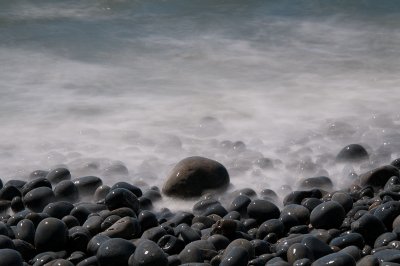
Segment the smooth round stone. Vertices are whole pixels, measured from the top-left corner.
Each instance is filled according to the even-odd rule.
[[[346,146],[337,154],[336,159],[339,162],[359,162],[364,160],[368,160],[369,158],[368,152],[366,151],[364,147],[359,144],[351,144]]]
[[[162,197],[162,196],[159,190],[151,189],[148,190],[143,193],[143,196],[149,199],[153,202],[160,200]]]
[[[256,258],[257,257],[263,254],[270,253],[271,249],[271,245],[269,242],[262,240],[256,239],[254,239],[250,241],[251,244],[254,248]]]
[[[22,198],[19,196],[17,196],[13,198],[11,202],[11,208],[14,213],[20,212],[21,211],[25,209],[25,207],[23,203]]]
[[[246,250],[248,255],[248,260],[250,260],[254,258],[255,256],[255,251],[254,247],[249,240],[243,239],[237,239],[233,241],[226,247],[226,248],[223,254],[229,254],[233,248],[238,247],[242,248]]]
[[[155,227],[159,225],[156,215],[152,212],[147,210],[142,210],[138,215],[138,220],[142,231],[144,231],[150,228]]]
[[[57,260],[53,260],[43,265],[44,266],[74,266],[74,264],[67,260],[63,259],[55,259]]]
[[[103,223],[103,219],[101,216],[97,215],[91,215],[93,216],[89,216],[82,226],[84,228],[89,231],[89,232],[91,235],[95,235],[100,232],[102,231],[101,228],[101,224]]]
[[[344,208],[345,212],[346,213],[352,209],[353,205],[353,200],[351,196],[347,193],[341,192],[336,192],[332,195],[331,200],[334,201],[335,201],[339,203]]]
[[[131,209],[136,213],[138,212],[139,208],[139,201],[137,197],[130,191],[126,189],[122,188],[117,188],[112,190],[107,194],[107,195],[105,199],[105,203],[108,209],[110,210],[114,210],[123,207],[127,207]]]
[[[262,239],[266,237],[268,234],[273,233],[277,235],[279,237],[283,236],[285,229],[284,224],[278,219],[269,219],[261,224],[258,229],[257,231],[257,235],[256,235],[258,239]]]
[[[381,247],[386,246],[392,241],[393,241],[397,240],[398,236],[396,233],[390,232],[386,232],[388,233],[384,233],[378,237],[375,241],[374,246],[375,249]]]
[[[249,255],[246,249],[243,248],[238,246],[234,246],[229,252],[224,253],[224,255],[221,261],[220,266],[247,266],[249,259]]]
[[[367,255],[360,259],[357,263],[358,266],[379,266],[380,264],[378,259],[372,255]]]
[[[25,206],[33,211],[37,212],[41,212],[46,205],[50,203],[55,201],[55,196],[51,188],[47,187],[39,187],[33,189],[26,193],[27,194],[23,197],[23,201]]]
[[[139,236],[140,232],[141,232],[140,225],[137,219],[127,216],[120,219],[107,229],[102,234],[112,238],[132,239]]]
[[[23,187],[27,182],[23,180],[11,179],[9,180],[5,183],[3,187],[13,186],[21,190]]]
[[[320,190],[318,189],[314,189],[310,190],[305,190],[297,191],[293,191],[286,195],[283,201],[283,205],[285,206],[291,204],[301,204],[302,200],[306,198],[315,198],[320,199],[322,196],[322,194]]]
[[[11,202],[8,200],[0,200],[0,213],[2,213],[7,212],[7,211],[11,206]]]
[[[247,196],[243,195],[239,195],[233,200],[227,209],[229,211],[236,211],[240,213],[240,214],[244,214],[247,212],[247,208],[250,203],[251,203],[251,199]]]
[[[170,255],[178,254],[182,251],[185,246],[185,242],[182,240],[174,236],[170,235],[164,235],[159,239],[157,243],[164,252]]]
[[[400,190],[400,178],[396,176],[392,176],[386,183],[384,187],[385,192],[386,191],[399,192]]]
[[[128,190],[132,192],[138,198],[142,196],[143,194],[140,188],[131,184],[121,181],[123,182],[118,182],[114,184],[111,188],[111,190],[118,188],[123,188]]]
[[[69,170],[65,168],[58,168],[54,169],[47,174],[46,179],[48,179],[52,184],[56,184],[62,181],[71,179],[71,174]]]
[[[180,224],[180,225],[176,227],[178,236],[186,243],[189,243],[201,239],[201,234],[190,227],[186,224]]]
[[[260,195],[262,199],[268,200],[272,202],[278,202],[279,198],[277,194],[274,190],[270,189],[264,189],[260,191]]]
[[[116,222],[120,219],[121,219],[121,217],[117,215],[111,215],[107,217],[103,220],[103,221],[100,226],[101,227],[101,231],[105,231],[107,229]]]
[[[373,256],[377,258],[379,262],[391,262],[400,263],[400,254],[399,250],[393,249],[384,249],[374,253]]]
[[[388,230],[392,230],[392,225],[395,218],[400,215],[400,202],[398,201],[390,201],[385,203],[384,203],[376,208],[374,212],[374,216],[381,220]]]
[[[95,201],[99,201],[104,200],[107,195],[111,190],[112,189],[108,186],[106,185],[102,185],[98,187],[97,188],[94,194],[94,197],[93,197]]]
[[[373,245],[377,237],[386,232],[386,229],[384,225],[381,220],[380,221],[377,217],[370,214],[365,214],[357,220],[352,223],[351,226],[352,231],[358,233],[362,235],[366,244],[368,244]]]
[[[312,236],[307,236],[302,239],[301,243],[307,247],[311,250],[315,259],[318,259],[331,253],[333,253],[333,250],[330,248],[331,247],[316,237]]]
[[[105,242],[111,238],[109,237],[101,234],[97,234],[91,238],[87,245],[87,253],[90,255],[95,255],[100,246]]]
[[[319,176],[317,177],[305,178],[299,182],[299,188],[301,189],[305,189],[320,188],[326,190],[332,190],[333,186],[333,184],[330,178],[325,176]]]
[[[302,200],[301,205],[307,208],[310,212],[317,206],[322,203],[324,202],[320,199],[314,198],[304,198],[306,199]]]
[[[236,222],[234,220],[226,219],[222,219],[218,221],[212,226],[212,234],[220,234],[230,238],[235,234],[237,226]]]
[[[268,201],[259,199],[258,199],[251,201],[247,208],[247,212],[250,218],[252,218],[256,219],[259,224],[260,224],[265,221],[271,219],[279,218],[280,214],[279,208],[274,204]]]
[[[98,260],[96,256],[93,256],[86,258],[78,263],[76,266],[97,266],[99,265]]]
[[[341,253],[346,253],[353,257],[353,258],[356,262],[361,259],[362,254],[361,250],[358,247],[354,246],[348,246],[338,251]]]
[[[99,177],[93,176],[83,176],[85,177],[81,177],[73,179],[72,181],[75,185],[79,191],[79,195],[83,196],[94,195],[95,192],[98,187],[102,185],[102,181]]]
[[[227,187],[230,181],[228,172],[224,166],[218,162],[207,158],[196,156],[188,157],[182,160],[173,168],[164,185],[163,190],[164,193],[169,196],[179,197],[183,198],[199,196],[206,190],[211,189],[222,189]]]
[[[38,250],[48,251],[47,250],[53,251],[57,251],[64,250],[66,246],[68,239],[68,229],[64,222],[56,218],[50,217],[51,218],[46,218],[41,221],[38,225],[36,229],[34,242],[35,246]]]
[[[113,238],[103,242],[97,251],[96,255],[98,262],[99,266],[122,265],[128,265],[128,261],[130,256],[135,252],[135,245],[129,241],[124,239],[118,238]]]
[[[356,262],[353,257],[346,253],[333,253],[335,254],[330,254],[320,258],[312,263],[312,266],[324,266],[322,265],[331,266],[355,266]]]
[[[128,263],[129,266],[153,266],[151,265],[168,266],[168,260],[166,255],[158,245],[152,241],[148,240],[142,240],[138,245],[134,253],[130,257]]]
[[[6,249],[0,249],[0,266],[23,266],[23,260],[19,252],[16,251],[12,249],[4,248]]]
[[[331,246],[336,246],[342,249],[348,246],[356,246],[361,249],[364,247],[365,243],[362,235],[358,233],[350,233],[348,234],[344,234],[338,237],[332,239],[329,244]]]
[[[15,237],[18,239],[20,239],[33,244],[34,243],[35,231],[35,226],[31,220],[27,219],[22,219],[17,225],[15,232]]]
[[[199,240],[190,243],[186,245],[184,249],[179,253],[178,257],[182,264],[186,263],[203,262],[207,259],[212,260],[210,259],[216,255],[215,247],[209,242],[205,240]]]
[[[68,228],[71,228],[75,226],[79,226],[80,224],[77,218],[71,215],[67,215],[65,216],[61,219],[64,222]]]
[[[79,222],[80,225],[84,224],[87,218],[91,213],[85,206],[78,206],[76,207],[75,207],[71,210],[70,215],[74,216]]]
[[[300,259],[296,261],[293,262],[293,266],[311,266],[312,263],[310,259],[304,258],[305,259]]]
[[[194,216],[192,213],[183,211],[179,211],[169,219],[169,223],[171,224],[178,225],[184,223],[191,225],[191,221],[193,220]]]
[[[21,189],[22,195],[25,195],[30,191],[36,188],[45,187],[52,189],[52,186],[50,182],[45,178],[37,178],[35,179],[30,181],[25,184]]]
[[[79,193],[78,189],[72,181],[68,180],[64,180],[60,182],[54,187],[54,193],[58,201],[66,201],[74,203],[75,202],[79,199]]]
[[[391,165],[386,165],[372,170],[360,175],[360,185],[363,186],[371,186],[376,189],[377,188],[383,188],[384,186],[387,182],[392,176],[396,176],[399,177],[400,173],[399,174],[399,169]]]
[[[49,172],[50,171],[42,170],[36,170],[30,173],[28,178],[31,179],[42,178],[46,178],[46,177]]]
[[[143,239],[153,240],[151,241],[156,242],[165,235],[167,235],[167,232],[163,227],[159,226],[158,227],[154,227],[147,230],[143,232],[143,233],[141,237]],[[176,235],[178,235],[177,233]]]
[[[66,259],[75,265],[77,264],[86,258],[87,256],[84,252],[80,251],[75,251],[70,254],[70,256]]]
[[[31,244],[25,241],[18,239],[13,239],[14,247],[13,249],[19,252],[24,260],[26,261],[30,261],[36,254],[37,252],[34,246]]]
[[[216,235],[211,235],[211,236],[207,238],[207,241],[211,243],[215,248],[217,251],[225,249],[230,243],[229,239],[223,235],[215,234]]]
[[[13,249],[14,249],[14,244],[11,238],[7,236],[3,235],[0,235],[0,249],[8,248]]]
[[[58,201],[56,202],[50,203],[43,209],[43,213],[45,213],[52,217],[56,218],[61,219],[65,216],[69,214],[74,207],[70,202],[62,201]]]
[[[312,260],[314,259],[314,256],[312,251],[306,245],[299,243],[293,243],[289,248],[287,252],[287,261],[291,264],[293,264],[295,261],[306,258]]]
[[[20,191],[17,187],[13,186],[9,185],[11,186],[2,187],[4,188],[0,189],[0,199],[3,200],[7,200],[11,201],[14,197],[21,197],[22,195]]]
[[[80,226],[77,226],[70,229],[69,228],[68,235],[68,243],[67,250],[70,251],[86,251],[87,246],[92,236],[88,230]]]
[[[295,217],[300,223],[301,224],[308,224],[310,219],[310,211],[305,207],[301,205],[293,204],[288,204],[290,205],[286,205],[281,211],[280,217],[284,216],[286,215]]]
[[[345,211],[343,207],[338,203],[334,201],[331,201],[322,203],[313,209],[310,215],[310,222],[314,228],[328,229],[335,228],[339,228],[343,222],[345,215]]]

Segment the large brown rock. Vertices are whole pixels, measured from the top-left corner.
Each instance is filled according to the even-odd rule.
[[[226,187],[230,183],[229,175],[225,167],[218,162],[204,157],[192,156],[194,157],[189,157],[182,160],[173,168],[163,188],[164,193],[169,196],[179,197],[183,198],[199,196],[206,190],[213,189],[218,189]]]

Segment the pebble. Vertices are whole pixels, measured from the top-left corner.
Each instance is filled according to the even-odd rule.
[[[279,208],[274,204],[266,200],[257,199],[251,201],[247,208],[247,214],[248,214],[250,218],[252,218],[256,219],[259,224],[263,223],[265,221],[270,219],[279,218],[280,214]]]
[[[343,207],[338,203],[334,201],[329,201],[320,204],[313,209],[310,215],[310,221],[311,225],[315,228],[329,229],[334,228],[339,228],[341,225],[345,217],[345,211]]]
[[[57,168],[52,170],[46,175],[46,179],[50,181],[50,183],[55,184],[65,180],[70,180],[71,178],[71,174],[69,170],[65,168]]]
[[[99,177],[93,176],[83,176],[85,177],[81,177],[73,179],[72,181],[77,188],[79,192],[79,195],[84,196],[93,195],[98,187],[102,185],[102,181]]]
[[[327,255],[318,259],[312,263],[312,266],[339,266],[355,266],[356,262],[353,257],[346,253],[341,253],[337,252],[337,253]]]
[[[105,204],[109,210],[114,210],[123,207],[127,207],[131,209],[136,213],[138,212],[139,208],[139,201],[137,197],[130,191],[124,188],[117,188],[110,191],[105,198]]]
[[[368,152],[365,149],[362,145],[358,144],[351,144],[346,146],[337,154],[336,159],[339,162],[359,162],[364,160],[368,160],[369,156]]]
[[[243,248],[239,246],[235,246],[227,252],[225,252],[223,257],[219,265],[222,266],[247,266],[249,259],[249,255],[246,249]]]
[[[135,252],[130,257],[128,263],[129,266],[150,266],[154,265],[161,266],[167,266],[168,262],[167,255],[163,251],[157,244],[152,241],[148,240],[142,240],[137,246]]]
[[[74,183],[72,181],[68,180],[64,180],[55,185],[54,189],[54,193],[57,200],[62,201],[67,201],[73,203],[75,203],[79,198],[79,193],[78,189]]]
[[[41,187],[35,188],[26,193],[26,194],[23,198],[23,202],[26,207],[35,212],[41,212],[46,205],[56,200],[55,196],[51,188],[47,187],[43,186],[45,187]]]
[[[97,263],[98,261],[99,266],[121,265],[128,265],[128,261],[130,257],[135,251],[136,248],[134,244],[127,240],[119,238],[112,238],[102,243],[98,249],[96,253]]]
[[[122,218],[117,221],[102,233],[102,234],[112,238],[116,238],[131,239],[138,237],[141,231],[139,222],[136,218],[132,218],[132,217],[127,216]]]
[[[34,241],[35,247],[40,251],[57,251],[64,250],[66,246],[68,239],[68,232],[67,227],[64,222],[56,218],[50,217],[51,218],[46,218],[41,221],[38,225],[36,229]]]
[[[23,266],[23,260],[19,252],[16,251],[12,249],[6,248],[2,249],[0,249],[0,266]]]

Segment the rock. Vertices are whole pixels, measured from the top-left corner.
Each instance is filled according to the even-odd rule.
[[[198,262],[200,263],[205,261],[203,260],[211,260],[211,258],[215,256],[217,253],[213,244],[205,240],[197,240],[186,245],[184,249],[180,252],[178,256],[182,264],[187,263]]]
[[[102,234],[107,236],[111,238],[115,238],[132,239],[138,237],[141,231],[140,229],[140,225],[137,219],[127,216],[120,219],[107,229]]]
[[[356,246],[361,249],[363,248],[365,244],[362,235],[358,233],[347,233],[349,234],[344,234],[335,238],[333,238],[330,242],[330,246],[336,246],[342,249],[348,246]]]
[[[376,217],[370,214],[365,214],[357,220],[355,221],[351,224],[351,228],[353,231],[362,235],[366,244],[373,245],[377,237],[386,232],[386,229],[384,225],[381,220],[380,220]]]
[[[339,228],[341,225],[345,217],[345,212],[343,207],[338,203],[334,201],[330,201],[322,203],[313,209],[310,215],[310,222],[314,228],[323,229]]]
[[[138,198],[142,196],[142,192],[141,189],[133,185],[126,182],[116,182],[111,188],[111,190],[118,188],[123,188],[128,190],[132,192]]]
[[[336,192],[332,195],[331,200],[334,201],[335,201],[339,203],[344,208],[345,212],[346,213],[352,209],[353,205],[353,200],[351,196],[347,193],[343,192]]]
[[[195,156],[186,158],[179,162],[172,170],[163,188],[163,191],[166,195],[184,198],[199,196],[205,191],[209,189],[219,189],[227,187],[230,181],[228,172],[224,166],[216,161],[202,157]]]
[[[249,255],[246,249],[243,248],[238,246],[234,246],[230,251],[226,253],[224,253],[224,255],[221,261],[220,266],[247,266],[249,259]]]
[[[279,218],[280,214],[279,208],[274,204],[266,200],[257,199],[252,201],[251,201],[249,205],[247,207],[247,212],[250,218],[252,218],[256,219],[259,224],[260,224],[267,220],[272,219]]]
[[[50,203],[43,209],[43,213],[45,213],[52,217],[56,218],[61,219],[65,216],[69,214],[74,207],[72,203],[64,201],[58,201],[56,202]]]
[[[400,263],[400,254],[399,250],[393,249],[384,249],[374,253],[373,256],[377,258],[379,262],[389,262]]]
[[[16,250],[5,248],[7,249],[0,249],[0,266],[23,266],[23,260],[19,252],[15,251]]]
[[[291,216],[293,216],[300,224],[305,225],[309,223],[310,217],[310,211],[305,207],[301,205],[295,204],[288,204],[290,205],[286,205],[281,211],[280,217],[282,217],[286,215]]]
[[[138,212],[139,208],[139,201],[135,195],[130,191],[126,189],[122,188],[118,188],[111,190],[107,195],[105,199],[105,204],[109,210],[114,210],[123,207],[127,207],[131,209],[136,213]]]
[[[168,260],[165,254],[157,244],[152,241],[148,240],[142,240],[138,245],[133,255],[130,256],[128,263],[129,266],[150,266],[154,265],[161,266],[168,266]]]
[[[4,248],[14,249],[14,244],[10,237],[2,235],[0,235],[0,249],[6,249]]]
[[[300,181],[299,186],[300,189],[305,189],[320,188],[326,190],[332,190],[333,186],[333,184],[330,178],[325,176],[318,176],[320,177],[316,177],[306,178]]]
[[[280,238],[281,237],[284,235],[285,228],[283,222],[278,219],[270,219],[264,222],[258,227],[256,237],[257,235],[257,239],[261,239],[265,238],[268,234],[273,233]]]
[[[353,257],[346,253],[333,253],[335,254],[330,254],[320,258],[312,263],[312,266],[325,266],[323,265],[330,266],[353,266],[357,265]]]
[[[157,243],[164,252],[170,255],[173,255],[178,254],[182,251],[185,246],[185,242],[182,240],[174,236],[170,235],[164,235],[159,239]]]
[[[391,165],[385,165],[367,172],[360,175],[360,185],[364,187],[367,186],[371,186],[375,189],[383,188],[387,182],[391,177],[395,176],[399,177],[400,176],[399,171],[399,169]]]
[[[79,195],[84,196],[89,196],[87,195],[93,196],[97,188],[102,185],[102,181],[99,177],[93,176],[83,176],[85,177],[81,177],[73,179],[72,181],[75,185],[79,191]]]
[[[46,218],[41,221],[38,225],[36,229],[34,242],[37,249],[41,251],[57,251],[64,250],[66,246],[68,238],[68,232],[67,227],[64,222],[56,218],[50,217],[51,218]]]
[[[55,196],[51,188],[47,187],[39,187],[33,189],[26,193],[27,194],[23,197],[23,201],[25,206],[33,211],[37,212],[41,212],[46,205],[54,201],[55,201]]]
[[[79,193],[78,189],[72,181],[68,180],[64,180],[60,182],[54,187],[54,193],[55,195],[57,200],[62,201],[66,201],[74,203],[75,202],[79,199]]]
[[[27,219],[22,219],[17,225],[15,232],[15,236],[18,240],[19,239],[23,240],[32,244],[34,243],[35,231],[35,226],[32,221]]]
[[[97,251],[96,255],[98,262],[99,266],[121,265],[128,265],[128,261],[130,256],[134,253],[136,248],[134,244],[127,240],[119,238],[113,238],[103,242]]]
[[[400,202],[398,201],[390,201],[385,203],[384,203],[376,208],[374,212],[374,216],[375,216],[381,220],[388,230],[392,230],[392,225],[395,218],[399,215],[400,215]]]
[[[98,252],[97,251],[102,244],[110,239],[111,238],[102,234],[97,234],[91,238],[87,245],[87,253],[90,255],[94,255]]]
[[[46,179],[48,179],[52,184],[56,184],[62,181],[71,179],[71,174],[69,170],[65,168],[58,168],[54,169],[47,174]]]
[[[368,152],[366,151],[364,147],[359,144],[350,144],[345,147],[337,154],[336,159],[339,162],[359,162],[364,160],[368,160],[369,158]]]
[[[331,247],[316,237],[312,236],[306,236],[302,239],[301,243],[310,249],[315,259],[318,259],[329,254],[333,253],[333,250],[330,248]]]
[[[312,260],[314,259],[314,256],[312,251],[306,245],[299,243],[293,243],[289,248],[287,252],[287,261],[291,264],[293,264],[295,261],[306,258]]]
[[[11,201],[13,198],[18,196],[19,197],[22,195],[20,191],[17,187],[10,185],[11,186],[2,187],[4,188],[0,189],[0,199],[3,200],[7,200]]]

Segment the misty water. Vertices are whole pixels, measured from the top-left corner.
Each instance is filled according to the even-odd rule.
[[[187,156],[198,155],[214,159],[225,165],[231,176],[231,191],[249,186],[257,192],[264,188],[279,190],[282,185],[294,187],[300,178],[322,175],[329,176],[338,189],[352,183],[348,175],[353,172],[359,174],[378,165],[385,164],[400,156],[400,114],[398,107],[400,96],[400,4],[395,1],[291,1],[154,0],[18,1],[0,1],[0,175],[3,180],[27,177],[32,170],[68,167],[74,177],[85,175],[99,175],[107,185],[122,179],[141,186],[162,186],[169,170],[179,161]],[[349,143],[361,143],[371,155],[370,161],[359,165],[343,165],[335,162],[335,155]],[[269,158],[273,166],[260,167],[259,158]]]

